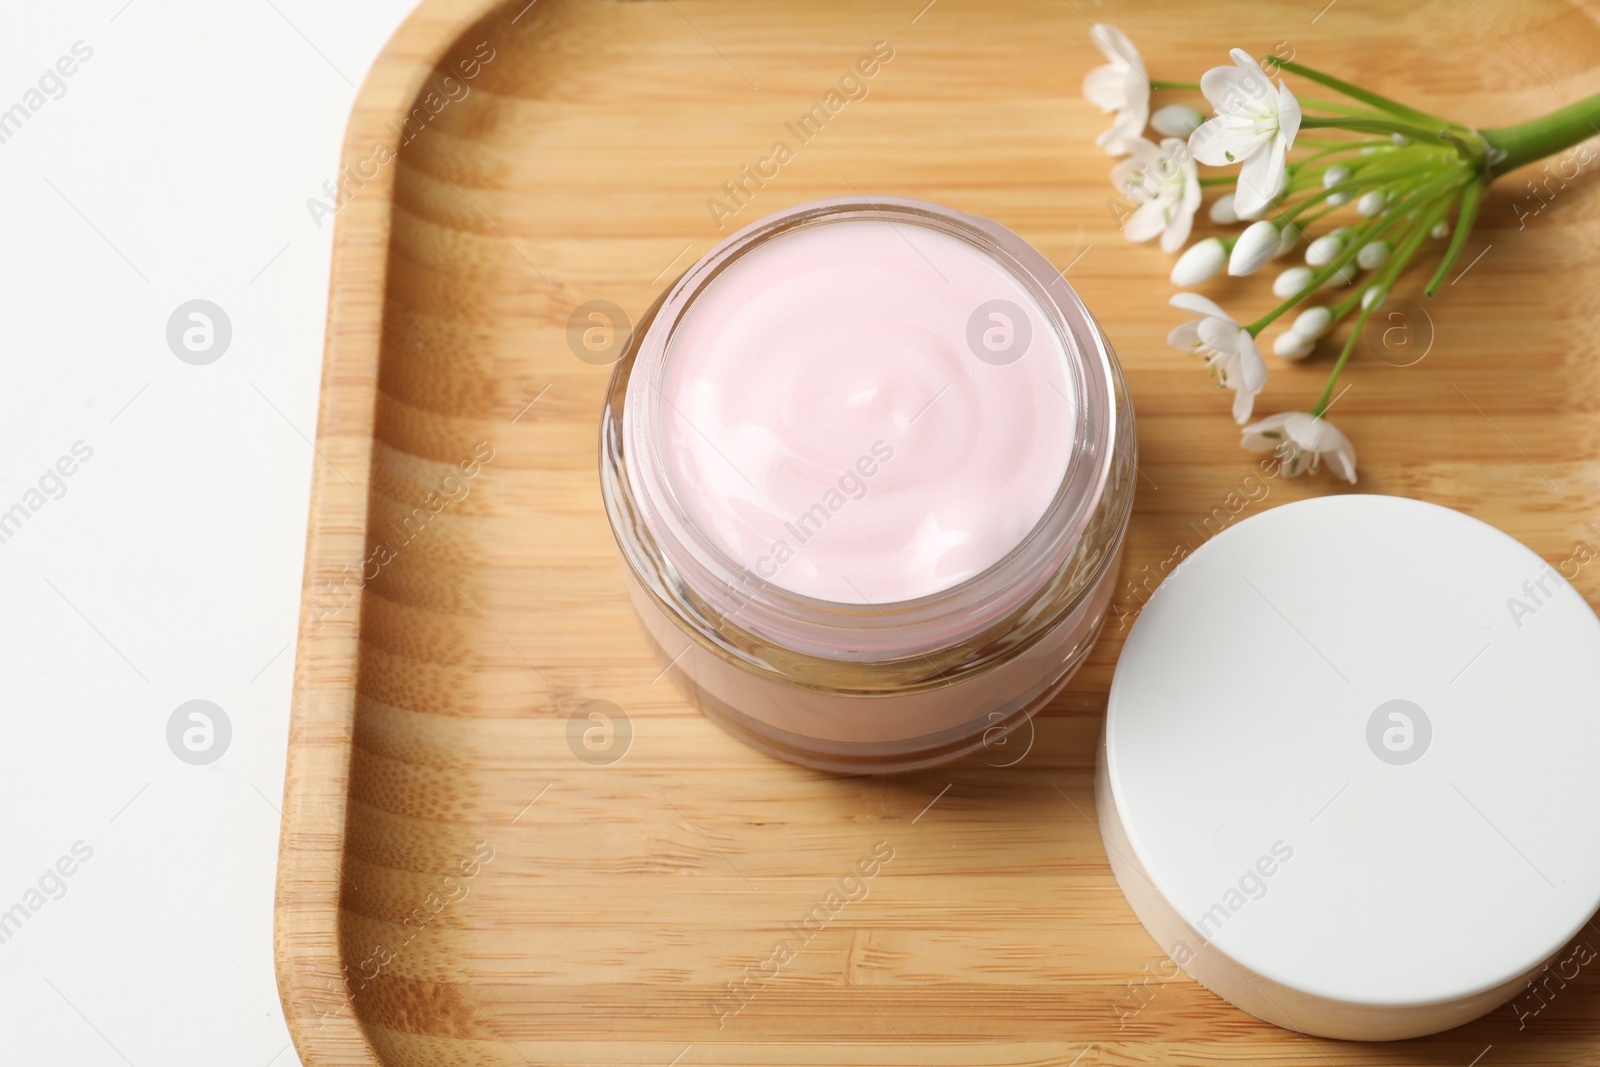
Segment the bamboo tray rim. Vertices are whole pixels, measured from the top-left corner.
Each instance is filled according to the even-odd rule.
[[[343,959],[339,938],[340,889],[360,656],[360,612],[342,612],[332,619],[318,619],[312,600],[319,581],[342,570],[341,561],[363,556],[365,524],[345,529],[324,527],[320,517],[344,505],[363,515],[371,487],[389,238],[397,168],[391,161],[340,208],[335,223],[315,450],[329,462],[314,462],[294,675],[274,914],[275,970],[285,1020],[297,1052],[329,1051],[343,1063],[384,1064],[349,1001],[328,1013],[330,991],[344,987],[341,973],[320,973],[328,962]],[[495,10],[511,6],[504,0],[422,0],[390,37],[357,91],[343,140],[339,173],[358,164],[410,112],[426,81],[463,32]],[[335,740],[337,744],[308,745],[310,738]]]

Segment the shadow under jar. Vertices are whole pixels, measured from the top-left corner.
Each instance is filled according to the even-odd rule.
[[[882,773],[928,767],[1003,742],[1069,681],[1097,637],[1110,602],[1133,497],[1134,421],[1119,366],[1100,328],[1058,271],[1024,240],[992,221],[915,200],[848,198],[809,203],[759,221],[718,245],[675,282],[638,325],[614,374],[602,424],[601,487],[632,603],[675,683],[710,717],[745,742],[798,764],[839,772]]]

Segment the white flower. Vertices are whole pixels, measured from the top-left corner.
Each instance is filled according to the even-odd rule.
[[[1307,470],[1316,473],[1324,457],[1336,474],[1352,484],[1356,482],[1356,455],[1352,444],[1345,435],[1325,419],[1302,412],[1286,412],[1273,415],[1242,429],[1241,448],[1257,452],[1273,451],[1280,461],[1280,469],[1287,477],[1295,477]]]
[[[1216,223],[1226,225],[1238,222],[1239,218],[1234,209],[1235,194],[1230,192],[1219,197],[1212,205],[1208,213],[1211,220]]]
[[[1107,24],[1095,24],[1090,30],[1090,37],[1109,62],[1090,71],[1083,81],[1083,95],[1106,113],[1116,113],[1112,126],[1096,139],[1096,144],[1115,156],[1127,154],[1126,142],[1141,138],[1149,118],[1150,84],[1139,52],[1123,32]]]
[[[1301,111],[1297,100],[1280,79],[1276,91],[1256,61],[1240,48],[1230,52],[1236,66],[1211,68],[1201,77],[1201,90],[1216,110],[1216,117],[1207,121],[1190,136],[1190,145],[1198,161],[1211,165],[1241,164],[1235,210],[1242,219],[1263,208],[1284,189],[1286,177],[1286,156],[1300,127]]]
[[[1237,423],[1244,424],[1249,419],[1255,397],[1264,388],[1267,377],[1267,367],[1252,335],[1212,301],[1196,293],[1178,293],[1170,299],[1172,306],[1199,314],[1201,318],[1183,323],[1172,331],[1168,339],[1169,344],[1181,351],[1202,356],[1215,375],[1220,386],[1236,390],[1232,413]]]
[[[1272,288],[1273,294],[1281,299],[1287,299],[1299,293],[1309,285],[1313,277],[1313,271],[1308,267],[1291,267],[1280,273],[1274,281]]]
[[[1262,220],[1252,223],[1237,239],[1229,259],[1228,272],[1231,276],[1247,276],[1260,269],[1279,249],[1281,238],[1277,228],[1269,221]]]
[[[1140,137],[1123,143],[1129,158],[1117,162],[1112,171],[1112,184],[1142,205],[1124,222],[1124,233],[1131,241],[1142,242],[1160,234],[1162,251],[1176,252],[1188,238],[1195,215],[1202,201],[1196,166],[1184,141],[1176,138],[1165,138],[1159,147]]]
[[[1164,136],[1169,136],[1186,138],[1205,121],[1204,116],[1194,108],[1181,104],[1171,104],[1158,109],[1150,118],[1150,126]]]
[[[1198,242],[1185,251],[1175,264],[1170,275],[1171,282],[1175,285],[1186,287],[1200,284],[1214,276],[1222,267],[1228,255],[1220,239],[1213,237]]]

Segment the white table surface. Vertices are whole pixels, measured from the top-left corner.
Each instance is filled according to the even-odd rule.
[[[5,196],[0,262],[4,378],[0,393],[0,517],[21,503],[21,519],[0,528],[0,625],[5,683],[0,709],[6,736],[0,774],[0,1057],[7,1065],[281,1067],[297,1063],[282,1017],[272,966],[272,905],[293,660],[333,225],[318,226],[305,205],[336,172],[339,142],[359,82],[414,0],[85,0],[71,4],[9,4],[0,39],[0,186]],[[207,366],[180,361],[167,344],[168,317],[193,298],[222,307],[233,328],[229,349]],[[233,729],[226,752],[205,766],[183,762],[167,744],[168,719],[182,702],[214,701]],[[38,81],[81,41],[71,77]]]

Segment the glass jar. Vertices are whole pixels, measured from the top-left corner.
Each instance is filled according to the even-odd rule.
[[[639,322],[615,371],[602,421],[601,488],[632,604],[675,684],[714,721],[757,748],[800,764],[838,772],[881,773],[931,766],[989,746],[1010,763],[1021,746],[998,748],[1072,678],[1099,633],[1111,600],[1134,490],[1134,425],[1120,368],[1103,333],[1070,286],[1039,252],[995,222],[914,200],[845,198],[805,204],[753,224],[715,247],[673,284]],[[686,416],[666,388],[670,367],[689,357],[676,347],[688,316],[744,256],[819,227],[861,221],[885,223],[942,278],[945,274],[913,244],[954,239],[995,266],[1012,282],[1038,337],[1033,348],[1058,353],[1062,419],[1060,478],[1036,487],[1043,512],[995,561],[949,584],[883,603],[866,596],[812,596],[831,576],[813,569],[811,584],[773,580],[770,558],[740,558],[720,531],[709,528],[705,485],[685,483],[679,457],[668,454],[667,440]],[[977,309],[964,334],[981,360],[977,331],[985,322]]]

